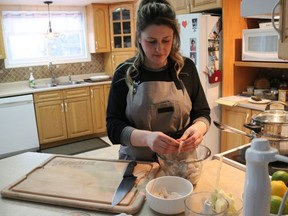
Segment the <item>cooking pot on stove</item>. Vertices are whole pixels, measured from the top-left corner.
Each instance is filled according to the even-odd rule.
[[[278,149],[280,154],[284,155],[288,155],[288,107],[286,103],[279,101],[275,101],[267,104],[265,111],[257,115],[252,116],[251,123],[247,124],[243,126],[252,130],[261,137],[267,138],[270,142],[271,146]],[[283,105],[285,109],[269,109],[274,104]]]
[[[288,109],[287,104],[279,101],[274,101],[267,104],[265,111],[257,115],[252,116],[251,122],[248,124],[244,124],[244,127],[248,128],[252,130],[252,134],[247,133],[245,132],[220,123],[214,121],[214,124],[220,129],[224,131],[229,132],[240,134],[250,137],[252,139],[256,137],[266,138],[270,142],[270,146],[276,148],[279,152],[279,154],[284,155],[288,155]],[[283,105],[285,109],[269,109],[274,104]]]

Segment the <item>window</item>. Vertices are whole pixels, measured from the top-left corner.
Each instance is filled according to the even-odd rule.
[[[47,12],[17,11],[3,11],[3,28],[5,49],[6,53],[5,68],[23,67],[41,65],[46,65],[50,61],[55,64],[91,61],[91,57],[88,51],[86,37],[86,28],[84,12],[82,11],[50,11],[50,18],[53,32],[58,32],[58,37],[52,39],[46,38],[45,32],[47,34],[49,17]]]

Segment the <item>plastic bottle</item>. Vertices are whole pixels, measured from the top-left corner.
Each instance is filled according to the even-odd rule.
[[[244,189],[244,205],[243,210],[244,216],[254,216],[258,215],[265,216],[270,216],[270,206],[271,188],[269,175],[268,168],[268,163],[276,160],[275,155],[279,153],[275,148],[271,148],[268,140],[263,138],[254,138],[252,141],[251,147],[247,149],[245,154],[246,164],[246,175]]]
[[[29,87],[34,87],[35,85],[35,79],[32,72],[30,73],[29,82]]]

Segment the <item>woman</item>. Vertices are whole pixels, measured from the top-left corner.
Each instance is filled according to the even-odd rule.
[[[181,151],[188,151],[197,147],[201,142],[210,125],[210,110],[195,66],[192,60],[182,57],[179,51],[180,43],[179,31],[175,12],[167,0],[142,0],[139,5],[137,13],[136,36],[136,42],[137,52],[134,58],[128,60],[118,66],[114,75],[109,96],[107,111],[107,129],[109,138],[113,144],[121,144],[119,154],[119,159],[153,161],[157,160],[156,153],[161,154],[174,153],[178,151],[181,145]]]

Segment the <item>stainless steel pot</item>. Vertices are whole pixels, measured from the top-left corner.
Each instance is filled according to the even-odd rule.
[[[254,131],[258,136],[267,138],[270,142],[271,146],[278,149],[279,153],[283,155],[288,155],[288,108],[287,104],[279,101],[275,101],[267,104],[265,111],[259,114],[252,117],[250,124],[244,124],[245,127],[250,129]],[[277,104],[284,105],[284,109],[270,109],[272,105]]]

